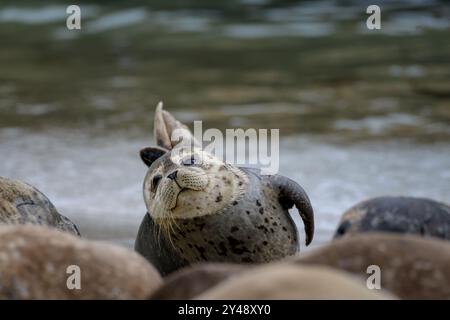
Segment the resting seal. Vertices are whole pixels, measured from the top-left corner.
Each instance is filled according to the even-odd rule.
[[[312,241],[314,230],[314,222],[313,211],[307,194],[296,182],[279,175],[261,175],[258,170],[238,167],[225,163],[202,149],[187,128],[175,119],[159,105],[156,110],[154,127],[156,140],[159,147],[141,149],[141,158],[149,168],[144,181],[144,199],[148,211],[140,227],[134,248],[144,256],[164,275],[182,267],[200,261],[251,263],[261,263],[279,259],[295,254],[299,249],[297,230],[288,210],[295,205],[299,211],[305,225],[306,246]],[[179,136],[178,140],[173,139],[174,135]]]
[[[77,236],[51,228],[33,225],[0,225],[0,299],[144,299],[162,284],[161,276],[148,262],[134,251],[118,246],[99,241],[84,240]],[[68,284],[75,283],[69,278],[77,272],[72,267],[79,267],[79,287],[69,289]]]
[[[339,270],[324,266],[317,265],[309,266],[301,266],[284,263],[272,263],[270,264],[253,268],[248,271],[233,277],[222,282],[199,295],[194,299],[205,300],[225,300],[229,299],[238,300],[286,299],[327,299],[339,300],[343,299],[356,300],[375,300],[396,299],[390,294],[382,290],[371,290],[367,288],[363,279],[358,279],[347,273]]]
[[[367,267],[374,265],[380,267],[381,289],[385,289],[401,299],[450,299],[450,242],[435,238],[426,238],[415,235],[380,233],[362,233],[347,237],[339,238],[326,245],[314,249],[304,254],[287,258],[275,264],[284,264],[313,265],[313,268],[322,265],[348,272],[356,277],[367,280],[370,275]],[[210,292],[224,283],[241,278],[245,274],[253,274],[255,268],[249,265],[231,264],[202,263],[175,272],[167,277],[163,285],[152,294],[151,299],[190,299],[200,296],[205,298],[206,292]],[[333,284],[324,282],[319,279],[316,285],[322,288],[326,293],[326,289],[333,290]],[[259,288],[255,285],[249,284],[240,288]],[[266,283],[265,277],[263,281],[253,279],[255,283]],[[237,295],[231,297],[236,299],[238,295],[237,286],[233,286]],[[272,272],[274,274],[282,274],[281,270]],[[295,283],[296,279],[291,277],[291,281]],[[218,297],[208,295],[209,298]]]
[[[341,269],[367,279],[369,275],[366,268],[374,264],[380,268],[381,282],[381,288],[391,292],[401,299],[450,299],[450,242],[435,238],[426,238],[415,235],[386,233],[377,233],[363,233],[334,240],[329,244],[297,257],[288,259],[303,264],[319,264]]]
[[[20,181],[0,177],[0,223],[11,224],[31,224],[42,225],[52,227],[78,235],[80,234],[75,224],[66,217],[58,213],[55,207],[45,195],[35,188]]]
[[[381,232],[405,233],[436,237],[450,240],[450,206],[429,199],[408,197],[389,197],[385,196],[371,199],[360,203],[351,208],[344,213],[334,236],[335,238],[347,235],[370,231]]]

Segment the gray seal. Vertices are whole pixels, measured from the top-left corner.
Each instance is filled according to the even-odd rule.
[[[387,232],[413,234],[441,238],[450,240],[450,208],[447,204],[440,203],[430,199],[409,197],[393,197],[385,196],[367,200],[360,203],[347,210],[343,215],[334,236],[336,238],[346,235],[351,235],[363,232]]]
[[[76,235],[80,235],[77,227],[70,219],[58,213],[55,207],[45,195],[34,187],[23,182],[0,177],[0,224],[30,224],[39,225],[56,228]]]
[[[239,167],[228,164],[201,149],[186,127],[179,122],[159,104],[156,110],[154,129],[158,147],[152,147],[141,150],[141,158],[149,168],[144,181],[144,199],[148,211],[143,220],[139,229],[134,248],[145,257],[164,275],[183,267],[200,261],[247,263],[262,263],[280,259],[297,253],[299,249],[299,240],[296,227],[287,210],[295,205],[301,216],[305,226],[306,245],[311,243],[314,232],[314,218],[312,206],[306,193],[300,185],[285,177],[278,175],[261,175],[259,170]],[[167,137],[173,137],[177,129],[180,139],[175,141]]]

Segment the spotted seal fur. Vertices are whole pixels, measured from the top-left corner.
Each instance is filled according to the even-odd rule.
[[[80,235],[78,229],[74,223],[66,217],[58,213],[55,207],[45,195],[34,187],[23,182],[0,177],[0,224],[32,224],[52,227],[78,235]]]
[[[362,202],[354,206],[345,212],[342,217],[334,236],[335,238],[357,234],[363,232],[385,232],[415,234],[423,236],[434,237],[450,240],[450,206],[430,199],[422,198],[385,196],[371,199]]]
[[[279,259],[297,253],[299,249],[299,241],[296,227],[287,210],[295,205],[305,224],[306,246],[312,241],[314,230],[314,219],[312,206],[306,193],[300,185],[285,177],[278,175],[261,175],[259,170],[233,166],[222,161],[203,150],[187,128],[178,121],[159,104],[155,113],[154,130],[158,147],[152,147],[141,150],[141,158],[149,168],[144,181],[144,199],[148,211],[141,224],[135,243],[135,249],[149,260],[164,275],[187,265],[201,261],[249,263],[261,263]]]

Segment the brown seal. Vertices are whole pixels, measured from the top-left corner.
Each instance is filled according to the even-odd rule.
[[[149,299],[165,300],[169,299],[174,300],[182,300],[191,299],[232,276],[249,269],[248,265],[217,263],[200,263],[190,267],[186,267],[170,274],[164,279],[164,283],[158,289],[154,291]]]
[[[378,299],[393,299],[394,297],[390,294],[381,290],[369,290],[361,279],[357,279],[349,274],[336,269],[318,265],[312,266],[298,266],[286,263],[272,263],[265,266],[257,267],[224,281],[199,295],[195,299],[218,299],[222,300],[227,299],[239,300],[243,299],[247,300],[276,299],[356,299],[360,300],[367,299],[373,300]]]
[[[281,263],[323,265],[349,272],[357,277],[367,280],[373,271],[368,270],[368,266],[376,266],[380,267],[381,283],[381,288],[386,290],[403,299],[450,299],[450,245],[447,241],[410,235],[374,233],[363,233],[335,240],[330,243],[299,256],[287,258]],[[222,283],[239,276],[243,273],[253,270],[252,266],[231,264],[209,264],[205,263],[186,268],[170,275],[165,283],[154,292],[155,298],[164,299],[191,299]]]
[[[144,299],[162,283],[161,278],[157,271],[143,258],[131,250],[102,242],[84,240],[71,234],[47,227],[27,225],[14,226],[2,225],[0,229],[0,299]],[[79,282],[74,278],[69,277],[79,275]]]
[[[400,298],[407,299],[450,299],[450,243],[436,238],[425,238],[413,235],[409,235],[382,233],[366,233],[335,240],[329,244],[314,250],[294,259],[297,263],[308,264],[319,264],[337,268],[363,277],[368,278],[368,267],[372,265],[380,267],[381,287],[388,290]]]

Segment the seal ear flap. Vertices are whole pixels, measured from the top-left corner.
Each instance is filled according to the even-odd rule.
[[[313,209],[308,196],[303,188],[298,184],[294,181],[288,178],[278,175],[274,175],[270,177],[272,185],[278,188],[280,193],[279,197],[279,201],[282,206],[288,209],[293,207],[295,205],[300,214],[303,221],[306,237],[305,241],[306,245],[310,244],[313,238],[314,234],[314,216]]]
[[[140,156],[143,162],[149,167],[153,164],[152,163],[162,156],[168,151],[164,149],[157,147],[149,147],[142,149],[140,152]]]

